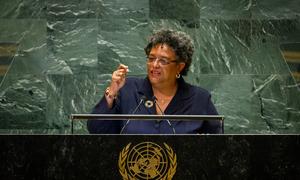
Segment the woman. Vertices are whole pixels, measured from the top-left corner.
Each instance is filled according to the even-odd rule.
[[[135,78],[126,78],[128,67],[122,64],[113,72],[110,86],[106,89],[104,97],[101,100],[94,108],[93,113],[100,114],[156,114],[189,115],[216,115],[217,111],[211,101],[210,94],[205,90],[199,87],[193,86],[185,82],[181,75],[187,75],[188,70],[191,63],[194,49],[190,37],[184,33],[170,30],[160,30],[151,36],[145,50],[147,57],[147,76],[145,79]],[[186,134],[209,133],[222,133],[221,121],[175,121],[171,122],[167,120],[159,121],[106,121],[88,120],[88,129],[90,133],[111,134],[117,134],[121,133],[128,134]],[[150,99],[149,104],[140,103]],[[151,102],[154,102],[153,107]]]

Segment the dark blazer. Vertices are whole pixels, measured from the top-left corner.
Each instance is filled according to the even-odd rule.
[[[126,121],[121,120],[119,121],[111,121],[89,120],[87,124],[90,133],[105,134],[120,134],[121,129],[124,127],[122,133],[127,134],[174,134],[173,127],[177,134],[187,134],[210,133],[223,133],[222,125],[220,121],[172,121],[170,126],[166,120],[159,121],[130,121],[125,127]],[[186,83],[182,77],[178,81],[178,90],[166,109],[164,113],[170,115],[216,115],[218,114],[211,100],[211,95],[204,89]],[[153,95],[152,87],[148,78],[143,79],[137,78],[127,78],[124,86],[120,90],[117,98],[114,103],[113,107],[110,110],[107,105],[106,98],[102,97],[100,101],[94,108],[92,113],[97,114],[132,114],[134,110],[138,105],[142,98],[152,99]],[[142,103],[134,114],[156,114],[156,110],[155,106],[148,108]]]

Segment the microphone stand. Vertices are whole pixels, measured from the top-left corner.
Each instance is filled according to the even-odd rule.
[[[145,96],[142,96],[139,103],[136,107],[131,114],[135,114],[138,109],[144,101],[146,98]],[[120,134],[122,134],[126,126],[129,124],[130,120],[131,119],[128,119],[125,124],[122,128],[120,132]]]
[[[154,96],[153,95],[154,103],[155,103],[162,114],[163,115],[165,115],[161,108],[157,102],[157,98]],[[171,128],[173,132],[173,134],[177,134],[176,133],[175,129],[171,123],[168,119],[164,119],[166,120],[168,124]]]

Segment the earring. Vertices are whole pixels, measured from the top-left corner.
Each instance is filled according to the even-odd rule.
[[[179,74],[180,73],[176,74],[176,78],[178,79],[182,76]]]

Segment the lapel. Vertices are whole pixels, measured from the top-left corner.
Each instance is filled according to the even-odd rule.
[[[139,97],[145,96],[146,98],[146,102],[147,100],[154,101],[152,87],[150,82],[147,76],[140,85],[137,90],[139,95],[141,96]],[[155,106],[154,106],[150,108],[148,108],[144,106],[146,110],[149,114],[156,114],[156,111]]]
[[[189,85],[185,82],[183,78],[182,77],[177,80],[178,82],[178,88],[175,95],[172,99],[168,106],[167,107],[165,111],[165,114],[180,114],[184,113],[182,111],[183,107],[185,107],[186,103],[186,101],[191,95],[189,92]]]
[[[178,82],[178,88],[175,95],[167,107],[164,113],[167,114],[181,114],[182,112],[181,110],[184,106],[185,108],[185,102],[191,95],[189,92],[189,85],[185,82],[183,78],[182,77],[177,80]],[[148,78],[146,77],[143,82],[140,85],[138,88],[138,92],[140,96],[140,97],[144,96],[149,100],[154,101],[152,87],[150,82]],[[149,114],[156,114],[156,109],[154,105],[152,108],[146,108]]]

